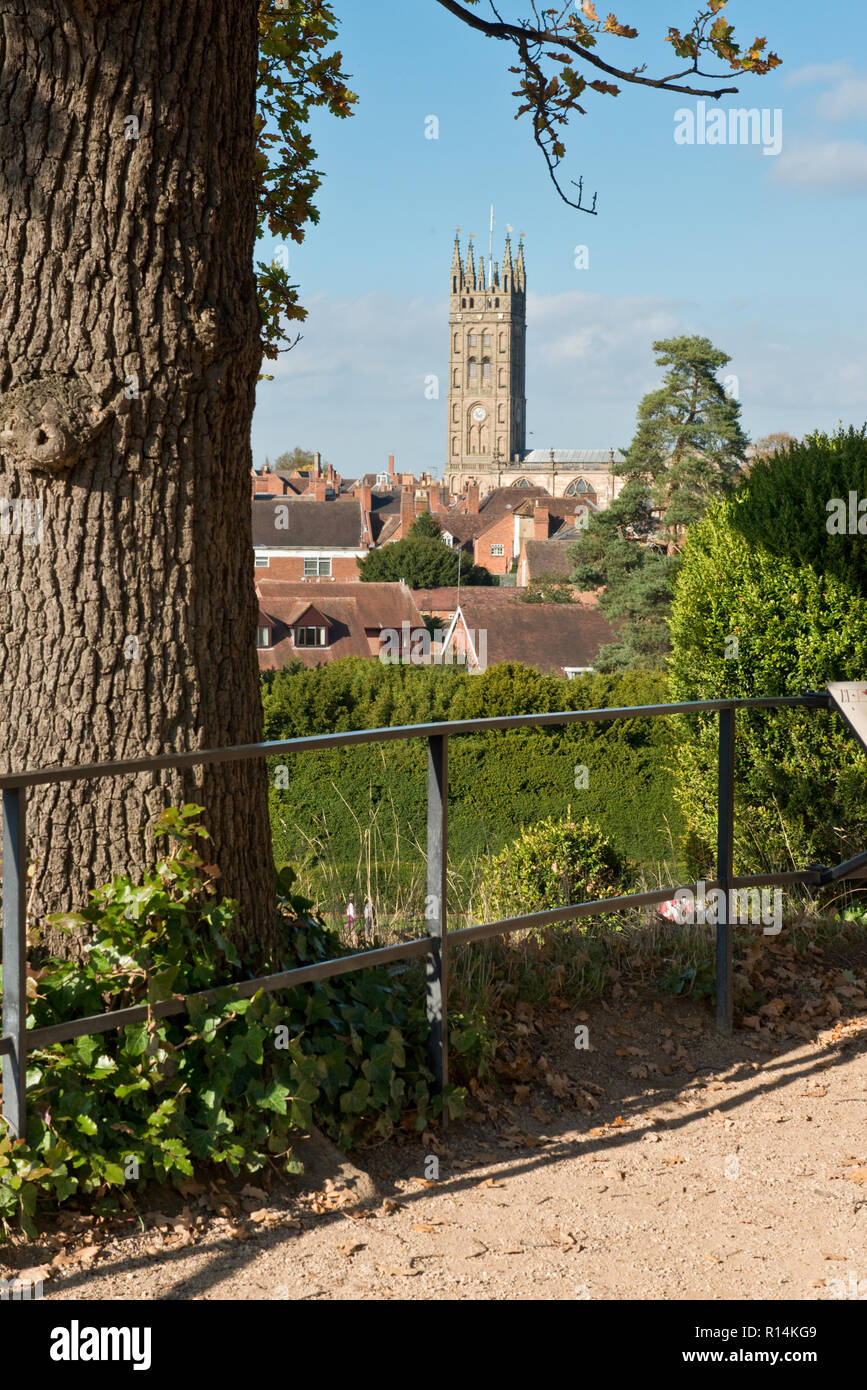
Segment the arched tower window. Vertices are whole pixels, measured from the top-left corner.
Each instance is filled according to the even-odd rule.
[[[513,483],[512,486],[515,487],[525,488],[531,486],[531,484],[526,478],[521,478]]]
[[[484,381],[490,381],[491,377],[491,364],[489,358],[484,358],[482,364],[482,377]]]
[[[471,380],[477,378],[478,372],[478,365],[475,358],[469,358],[469,377]]]

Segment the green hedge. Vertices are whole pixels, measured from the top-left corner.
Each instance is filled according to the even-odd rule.
[[[673,856],[672,846],[682,839],[682,816],[673,799],[670,768],[675,742],[670,720],[617,721],[456,737],[450,741],[449,851],[452,865],[468,872],[476,859],[498,853],[525,825],[572,811],[597,823],[621,855],[650,869]],[[656,703],[667,699],[665,678],[658,674],[580,677],[571,681],[543,675],[517,664],[503,664],[474,677],[449,668],[416,668],[352,659],[309,671],[276,674],[265,690],[266,737],[284,738],[326,731],[556,710]],[[379,861],[397,859],[396,882],[406,889],[421,863],[416,845],[425,843],[426,749],[423,741],[410,740],[350,749],[331,749],[272,762],[271,807],[277,858],[296,862],[309,836],[318,835],[324,850],[346,875],[345,889],[359,888],[356,871],[359,841],[367,835]],[[288,788],[276,786],[278,766],[287,768]]]
[[[720,504],[690,533],[676,587],[672,619],[671,697],[682,700],[722,696],[791,695],[823,689],[828,681],[867,678],[867,598],[865,594],[864,537],[829,534],[827,501],[854,491],[867,496],[867,445],[863,432],[840,431],[834,436],[817,435],[760,464],[732,500]],[[736,766],[736,867],[742,872],[834,861],[861,850],[867,837],[867,801],[863,795],[867,760],[839,716],[822,712],[772,711],[739,714]],[[716,828],[716,719],[696,719],[687,723],[676,792],[685,814],[692,867],[707,868],[712,862]]]

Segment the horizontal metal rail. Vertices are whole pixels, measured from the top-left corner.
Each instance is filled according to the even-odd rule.
[[[736,877],[731,871],[734,717],[737,710],[790,708],[833,709],[830,694],[811,692],[802,696],[737,699],[539,713],[353,731],[65,768],[50,768],[0,776],[3,808],[3,941],[4,963],[3,1023],[0,1045],[3,1071],[3,1116],[13,1134],[24,1134],[26,1053],[82,1036],[101,1034],[149,1019],[182,1016],[198,1003],[223,1004],[381,966],[422,956],[426,959],[429,1056],[437,1085],[442,1089],[448,1078],[447,1033],[448,949],[528,929],[651,906],[679,893],[721,890],[725,902],[717,922],[717,1020],[722,1033],[732,1032],[731,924],[726,890],[801,884],[819,885],[867,874],[867,852],[836,866]],[[279,755],[413,738],[428,741],[427,872],[429,935],[395,945],[374,949],[170,999],[34,1029],[26,1029],[25,954],[26,788]],[[446,856],[448,785],[448,739],[453,736],[564,724],[717,712],[721,718],[718,796],[720,835],[717,877],[712,880],[578,903],[448,931],[446,919]]]
[[[674,714],[694,715],[732,709],[755,709],[790,708],[827,709],[831,703],[830,695],[814,693],[802,696],[732,699],[585,710],[572,710],[400,726],[317,735],[246,745],[168,754],[73,767],[58,767],[0,775],[0,790],[135,774],[149,771],[170,770],[212,763],[228,762],[329,748],[416,738],[447,737],[509,729],[518,729],[583,722],[604,722],[617,719],[656,717]]]

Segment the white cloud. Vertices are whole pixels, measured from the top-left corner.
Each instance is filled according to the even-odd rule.
[[[773,180],[794,187],[808,187],[852,194],[867,191],[867,144],[859,141],[814,141],[789,142],[770,173]]]
[[[841,81],[834,87],[819,97],[816,107],[819,117],[830,120],[847,120],[867,116],[867,78],[853,76]]]
[[[852,74],[852,66],[847,60],[831,64],[815,64],[796,69],[786,75],[785,80],[788,87],[844,80]]]

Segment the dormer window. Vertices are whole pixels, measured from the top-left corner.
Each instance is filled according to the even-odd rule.
[[[323,647],[327,645],[326,638],[326,628],[318,626],[299,626],[294,629],[294,639],[296,647]]]
[[[271,631],[269,627],[265,626],[259,626],[257,630],[257,649],[270,649],[271,645]]]

